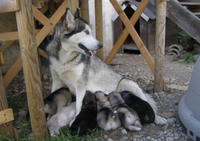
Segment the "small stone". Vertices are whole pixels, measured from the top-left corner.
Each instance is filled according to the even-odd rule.
[[[174,124],[176,122],[176,118],[171,118],[167,119],[168,124]]]
[[[109,137],[107,141],[114,141],[110,138]]]

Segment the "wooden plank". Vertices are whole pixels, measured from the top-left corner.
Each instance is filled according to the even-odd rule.
[[[37,50],[35,42],[34,22],[33,17],[31,13],[32,13],[32,1],[28,0],[20,0],[20,11],[16,12],[17,25],[18,29],[19,38],[21,55],[23,67],[24,76],[25,80],[27,96],[28,104],[29,111],[30,115],[32,130],[34,139],[39,140],[44,140],[47,136],[48,134],[46,126],[46,120],[45,115],[42,109],[44,107],[42,91],[42,85],[40,77],[39,63]]]
[[[2,78],[2,72],[0,67],[0,110],[3,110],[8,108],[8,105],[6,95],[4,84]],[[7,123],[0,126],[0,134],[3,135],[10,137],[14,137],[14,131],[13,133],[12,123]]]
[[[36,19],[44,25],[49,24],[50,24],[50,22],[48,18],[39,10],[34,6],[32,4],[32,9],[33,15]]]
[[[199,16],[200,16],[200,12],[194,12],[193,11],[194,15]]]
[[[0,13],[11,12],[13,12],[19,10],[18,0],[1,0],[0,3]]]
[[[196,16],[191,12],[187,9],[183,7],[180,3],[174,0],[169,0],[167,4],[167,17],[171,20],[187,33],[189,35],[194,38],[194,39],[200,43],[200,27],[199,29],[200,22],[199,18]]]
[[[154,61],[152,57],[146,48],[143,42],[135,29],[132,25],[128,18],[121,8],[117,1],[115,0],[110,0],[110,1],[112,4],[116,11],[119,15],[121,19],[128,31],[132,38],[135,42],[137,46],[140,50],[151,71],[154,72],[155,68],[155,66]]]
[[[6,32],[4,33],[0,33],[0,40],[7,41],[11,41],[18,40],[18,32]]]
[[[129,34],[128,30],[125,28],[122,32],[118,39],[114,45],[114,46],[108,56],[105,61],[106,64],[110,64],[113,59],[116,55],[119,50],[122,46]],[[130,21],[132,24],[134,26],[139,18],[142,12],[143,12],[149,1],[150,0],[142,0],[134,14],[131,18]]]
[[[166,13],[167,1],[165,0],[157,0],[156,3],[157,4],[156,9],[157,16],[156,17],[156,32],[155,49],[155,62],[154,83],[154,91],[159,92],[164,90],[164,80],[162,76],[163,76],[164,72],[164,60],[165,48],[165,44],[166,26]]]
[[[171,89],[175,89],[183,91],[186,91],[188,88],[188,86],[179,85],[175,84],[171,84],[166,86]]]
[[[13,110],[11,109],[6,109],[1,111],[0,112],[0,125],[10,122],[14,120]]]
[[[103,16],[102,13],[103,15],[102,7],[103,9],[102,5],[103,7],[102,2],[104,1],[100,0],[95,0],[95,13],[96,29],[96,36],[97,40],[98,40],[103,43]],[[104,48],[100,49],[101,50],[97,52],[97,55],[101,58],[103,59],[104,55],[103,53],[103,49]]]
[[[61,18],[65,13],[67,6],[67,0],[65,0],[60,6],[50,19],[51,23],[53,23],[53,25],[49,25],[45,26],[37,33],[36,38],[36,46],[37,48],[40,44],[48,34],[52,31],[55,26],[59,21]],[[4,77],[4,80],[3,78],[6,87],[8,86],[16,75],[21,69],[22,68],[21,59],[19,56],[16,61],[8,71]],[[43,54],[45,53],[41,53],[39,54]],[[46,56],[48,55],[43,55]]]
[[[4,53],[0,52],[0,66],[4,64],[5,64],[4,57],[3,58],[3,54]]]
[[[89,0],[82,0],[81,3],[81,8],[80,6],[81,11],[81,15],[89,24],[89,2],[88,4]]]
[[[186,6],[192,5],[190,6],[196,5],[196,6],[200,5],[200,2],[180,2],[181,5],[188,5]]]
[[[67,7],[71,9],[72,13],[75,13],[77,9],[78,7],[79,9],[79,0],[67,0]]]

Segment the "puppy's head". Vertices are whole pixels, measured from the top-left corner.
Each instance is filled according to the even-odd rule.
[[[108,96],[108,98],[112,106],[119,105],[120,104],[124,104],[124,100],[122,98],[120,93],[116,92],[111,92]]]

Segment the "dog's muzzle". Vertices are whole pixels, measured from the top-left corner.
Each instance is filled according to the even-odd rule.
[[[87,47],[80,43],[81,44],[78,44],[79,47],[83,50],[84,50],[87,55],[91,56],[96,54],[96,50],[97,50],[103,47],[104,46],[100,43],[98,44],[98,48],[95,50],[89,50]]]

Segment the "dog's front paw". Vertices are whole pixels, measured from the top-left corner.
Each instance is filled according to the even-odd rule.
[[[166,119],[162,117],[157,115],[155,118],[155,123],[159,125],[163,125],[167,124],[167,119]]]

